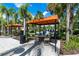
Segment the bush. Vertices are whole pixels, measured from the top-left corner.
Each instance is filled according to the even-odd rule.
[[[79,29],[77,29],[73,31],[74,36],[75,35],[79,34]]]
[[[59,35],[60,39],[65,39],[65,32],[60,32]]]
[[[79,37],[75,36],[74,36],[70,37],[70,38],[69,42],[65,43],[64,47],[65,49],[65,50],[69,51],[70,50],[79,49]]]

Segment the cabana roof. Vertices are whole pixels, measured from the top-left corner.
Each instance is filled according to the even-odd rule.
[[[6,25],[6,27],[22,27],[22,25],[20,24],[10,24]]]
[[[59,22],[58,19],[58,15],[53,15],[55,16],[50,16],[46,18],[39,19],[33,20],[28,21],[27,24],[35,24],[42,25],[55,24]]]

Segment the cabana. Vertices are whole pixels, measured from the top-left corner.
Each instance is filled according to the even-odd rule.
[[[33,20],[27,22],[27,24],[33,24],[44,25],[55,24],[59,23],[58,18],[58,17],[59,16],[55,15],[53,16],[52,16],[45,18]]]
[[[20,24],[9,24],[4,26],[8,27],[22,27],[22,25]]]
[[[55,25],[55,34],[54,32],[55,36],[55,40],[54,38],[55,42],[55,52],[56,50],[56,40],[57,42],[56,35],[56,24],[59,24],[58,15],[53,15],[55,16],[50,16],[46,18],[39,19],[33,20],[28,21],[27,24],[31,24],[42,25],[51,25],[51,24]],[[40,35],[40,37],[41,37],[41,36]]]
[[[12,33],[12,28],[13,29],[16,28],[24,27],[20,24],[7,24],[9,25],[5,25],[6,29],[9,28],[7,29],[11,30],[10,32]],[[18,31],[19,31],[19,30],[18,29]]]

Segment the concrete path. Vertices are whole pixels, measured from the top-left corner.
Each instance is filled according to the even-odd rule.
[[[20,45],[19,42],[19,41],[9,37],[2,37],[1,35],[0,40],[0,53],[5,52],[3,51],[9,50]]]
[[[42,42],[42,43],[33,49],[30,54],[32,56],[57,56],[57,54],[54,49],[54,47],[50,46],[52,45],[46,44]]]
[[[22,47],[16,50],[14,54],[14,55],[11,56],[17,56],[15,55],[20,56],[57,56],[58,54],[59,53],[55,52],[54,48],[55,50],[54,46],[52,46],[49,44],[47,44],[43,42],[40,43],[36,42],[37,43],[33,44],[28,45],[28,44],[24,47],[22,48]],[[24,48],[24,51],[18,54],[17,52],[19,52]]]
[[[59,53],[60,48],[59,50],[60,44],[59,46],[60,42],[59,40],[57,43],[58,47],[57,45],[57,51],[55,52],[54,48],[55,50],[55,48],[53,44],[54,43],[51,43],[40,42],[33,40],[27,43],[23,44],[24,45],[19,44],[19,41],[17,41],[11,38],[6,38],[8,39],[4,38],[0,38],[0,46],[1,50],[0,51],[1,53],[10,49],[10,51],[3,54],[3,56],[57,56]],[[15,47],[17,48],[11,50],[11,48],[12,48]],[[3,48],[2,49],[2,47],[3,47]]]

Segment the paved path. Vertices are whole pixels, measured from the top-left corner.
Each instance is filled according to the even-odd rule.
[[[16,50],[11,54],[9,55],[14,56],[57,56],[58,54],[59,53],[55,52],[54,47],[48,44],[43,43],[45,42],[39,43],[36,42],[35,44],[31,44],[27,45],[29,44],[25,45],[27,46],[21,47]]]
[[[7,50],[11,49],[20,45],[18,40],[13,39],[13,38],[8,37],[4,38],[6,37],[0,37],[0,53],[1,53]]]
[[[55,56],[59,55],[55,52],[54,47],[46,43],[42,42],[41,44],[37,46],[31,51],[30,55],[33,56]]]
[[[56,53],[54,49],[56,48],[53,46],[53,44],[50,44],[50,43],[39,42],[34,40],[27,43],[26,43],[20,46],[21,46],[14,49],[12,51],[3,54],[3,56],[57,56],[59,54],[59,48],[57,47],[57,52]],[[15,48],[15,44],[13,43],[13,44],[11,44],[12,41],[11,41],[6,44],[7,47],[5,47],[5,45],[3,47],[5,47],[5,49],[4,50],[8,50],[8,49],[6,49],[8,47],[9,48],[9,45],[11,44],[11,46],[13,46],[14,45]],[[7,42],[6,40],[8,40],[8,41],[11,40],[11,38],[9,39],[8,37],[7,39],[2,38],[3,40],[5,40],[5,42]],[[19,46],[20,45],[19,42],[16,42],[17,43],[16,46]],[[2,42],[0,42],[0,44],[2,44]],[[58,41],[58,44],[59,44],[59,41]],[[2,45],[0,45],[0,46],[2,46]],[[1,38],[0,38],[1,39]],[[2,40],[1,41],[2,41]],[[3,41],[4,42],[4,41]],[[4,43],[5,44],[5,43]],[[8,46],[7,45],[8,45]],[[59,45],[60,46],[60,45]],[[1,47],[0,47],[1,48]],[[11,47],[12,48],[12,47]]]

